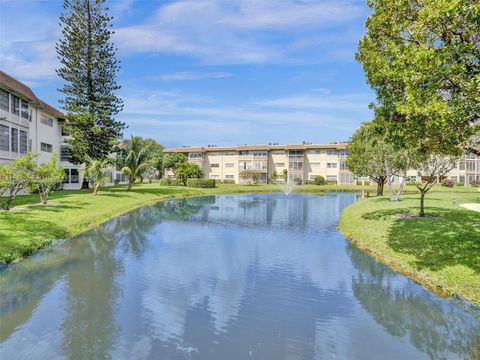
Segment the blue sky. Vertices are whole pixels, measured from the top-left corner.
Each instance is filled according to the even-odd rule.
[[[296,143],[304,141],[323,143],[347,140],[362,121],[370,120],[372,114],[368,106],[374,97],[354,56],[357,44],[364,32],[364,24],[368,10],[363,0],[181,0],[177,1],[143,0],[106,0],[114,18],[115,42],[122,65],[118,80],[122,87],[119,94],[125,101],[124,111],[117,116],[128,125],[125,136],[132,134],[153,138],[167,146],[196,145],[228,145],[270,143]],[[61,95],[56,91],[62,84],[54,70],[57,66],[55,43],[60,34],[58,17],[62,10],[62,1],[0,0],[0,68],[30,85],[39,97],[55,106]]]

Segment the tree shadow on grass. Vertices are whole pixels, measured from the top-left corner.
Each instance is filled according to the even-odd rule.
[[[427,211],[433,217],[404,219],[395,218],[388,232],[387,245],[396,252],[415,256],[415,261],[411,264],[419,269],[426,268],[435,271],[450,266],[463,265],[468,267],[480,275],[480,214],[475,212],[456,209],[434,208],[429,207]],[[399,209],[379,211],[364,215],[364,218],[378,220],[388,218],[400,213],[415,213],[416,208]]]

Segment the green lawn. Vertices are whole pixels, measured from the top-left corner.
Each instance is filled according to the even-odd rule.
[[[399,214],[418,214],[418,194],[405,194],[398,203],[391,203],[387,197],[363,199],[347,207],[342,214],[340,222],[340,230],[354,244],[371,255],[428,288],[440,294],[449,295],[456,295],[480,304],[480,213],[462,208],[457,204],[477,202],[480,194],[476,189],[461,188],[447,189],[443,187],[437,187],[426,195],[426,218],[399,218]],[[455,206],[453,202],[454,195],[457,201]]]
[[[268,192],[280,191],[280,187],[276,185],[245,186],[239,185],[220,185],[214,189],[204,189],[180,187],[170,187],[160,186],[156,183],[150,184],[135,184],[133,192],[126,192],[126,186],[121,186],[101,189],[97,196],[92,196],[90,191],[60,191],[53,193],[50,199],[50,204],[59,206],[29,206],[39,202],[39,195],[18,196],[14,203],[15,208],[10,211],[0,211],[0,262],[7,263],[18,260],[27,256],[57,239],[68,239],[84,231],[95,227],[113,217],[120,215],[133,209],[171,197],[182,197],[209,194]],[[327,191],[349,191],[361,189],[361,187],[343,186],[324,186],[306,185],[295,188],[300,192],[319,193]],[[364,187],[373,193],[373,188]]]

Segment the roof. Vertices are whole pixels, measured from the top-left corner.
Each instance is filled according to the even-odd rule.
[[[60,111],[36,97],[32,90],[28,86],[17,80],[11,76],[0,70],[0,85],[24,98],[30,102],[38,106],[43,110],[49,114],[54,116],[58,118],[65,118],[65,115]]]
[[[298,150],[321,149],[346,149],[348,143],[337,143],[333,144],[299,144],[277,145],[243,145],[231,147],[188,147],[188,146],[173,148],[168,148],[163,150],[163,153],[179,153],[202,152],[212,152],[233,151],[256,150]]]

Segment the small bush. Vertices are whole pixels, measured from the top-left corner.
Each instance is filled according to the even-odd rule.
[[[370,185],[370,181],[365,181],[357,180],[356,183],[356,185],[363,185],[368,186]]]
[[[171,186],[185,186],[182,180],[180,179],[171,179]]]
[[[326,185],[337,185],[337,181],[326,181]]]
[[[458,182],[457,181],[456,186],[464,186],[464,183],[460,182]]]
[[[221,183],[226,184],[235,184],[235,180],[231,180],[230,179],[226,180],[222,180],[224,181]]]
[[[317,185],[325,185],[326,183],[326,181],[324,177],[322,176],[316,176],[314,179],[314,184]]]
[[[480,180],[472,180],[470,183],[471,186],[476,187],[480,187]]]
[[[215,188],[216,184],[214,179],[199,179],[193,178],[187,180],[187,187],[204,188]]]
[[[448,187],[453,187],[455,183],[453,179],[445,179],[442,181],[442,185]]]
[[[297,177],[293,179],[295,185],[302,185],[303,181],[301,178]]]
[[[159,185],[162,186],[170,186],[171,184],[171,179],[169,178],[162,178],[161,180],[160,178]]]

